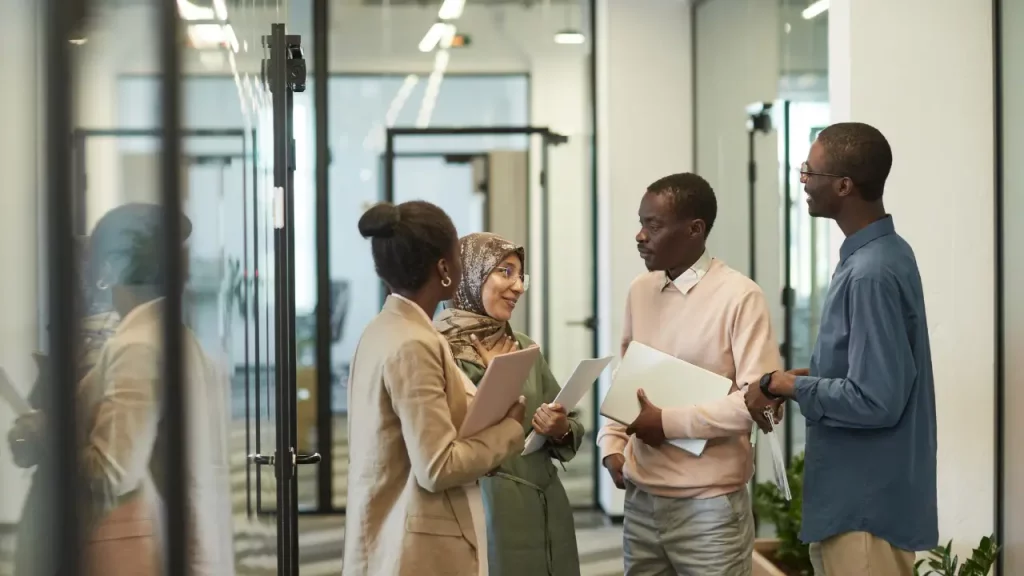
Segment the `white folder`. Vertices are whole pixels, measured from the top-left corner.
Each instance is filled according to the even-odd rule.
[[[733,384],[730,379],[667,354],[634,340],[629,346],[615,374],[612,384],[601,405],[601,414],[623,425],[630,425],[640,413],[637,391],[643,389],[651,402],[662,408],[699,405],[721,399],[729,393]],[[696,456],[701,455],[707,442],[705,439],[672,439],[667,442]]]
[[[577,366],[569,379],[552,402],[562,405],[567,411],[573,410],[591,388],[593,384],[614,357],[609,357],[582,360]],[[521,455],[528,455],[541,449],[544,445],[547,437],[532,430],[526,439],[525,448]],[[526,416],[532,418],[532,414]]]
[[[470,437],[500,422],[522,394],[522,388],[540,355],[539,346],[531,347],[495,357],[490,363],[478,386],[477,391],[459,431],[459,436],[463,438]]]

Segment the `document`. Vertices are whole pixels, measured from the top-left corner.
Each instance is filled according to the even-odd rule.
[[[633,422],[640,413],[637,391],[643,389],[652,403],[662,408],[698,405],[721,399],[729,393],[733,384],[730,379],[687,362],[638,342],[634,341],[629,346],[616,372],[610,389],[602,403],[600,413],[606,417],[627,426]],[[696,456],[701,456],[707,442],[705,439],[672,439],[667,442]]]
[[[459,436],[464,438],[472,436],[500,422],[522,394],[522,388],[532,369],[540,356],[540,349],[536,345],[525,349],[498,356],[492,360],[480,382],[474,399],[460,428]]]
[[[594,382],[606,368],[613,358],[609,357],[583,360],[579,363],[566,383],[553,401],[561,405],[568,411],[573,410],[591,388]],[[539,450],[545,445],[547,437],[532,431],[527,437],[525,450],[521,453],[525,456]],[[532,414],[526,416],[532,419]]]
[[[787,501],[792,499],[790,487],[788,483],[788,477],[782,449],[778,436],[775,432],[775,424],[773,410],[770,407],[765,409],[765,414],[772,430],[765,435],[768,439],[772,456],[775,482],[780,492],[784,496]]]
[[[26,414],[32,411],[32,407],[29,404],[19,393],[14,386],[4,369],[0,367],[0,395],[18,416]]]

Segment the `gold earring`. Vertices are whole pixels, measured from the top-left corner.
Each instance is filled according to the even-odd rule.
[[[446,288],[451,286],[452,282],[450,277],[445,277],[442,281],[442,286]]]

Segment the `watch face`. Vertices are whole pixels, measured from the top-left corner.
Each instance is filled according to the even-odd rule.
[[[761,387],[766,387],[770,384],[772,373],[767,373],[762,376],[760,383]]]

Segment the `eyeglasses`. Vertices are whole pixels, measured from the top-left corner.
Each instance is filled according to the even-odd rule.
[[[516,279],[521,280],[523,292],[527,290],[530,284],[530,275],[523,273],[521,273],[516,269],[510,266],[502,266],[495,268],[494,272],[499,274],[505,281],[513,285]]]
[[[800,183],[807,183],[810,176],[820,176],[834,178],[850,178],[848,177],[835,174],[812,171],[807,162],[803,162],[800,166],[799,172],[800,176]]]

